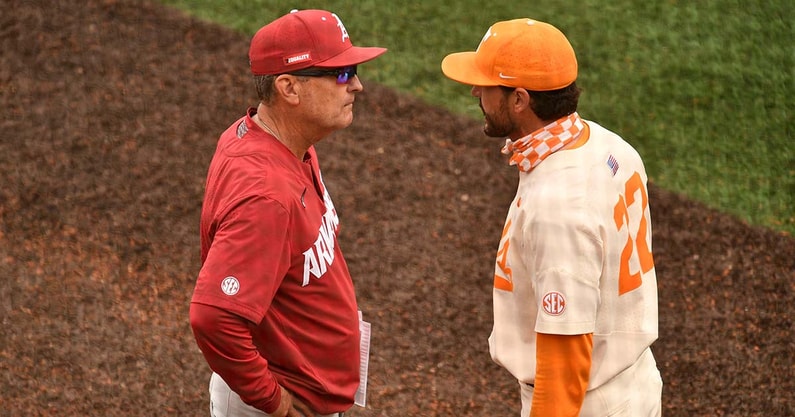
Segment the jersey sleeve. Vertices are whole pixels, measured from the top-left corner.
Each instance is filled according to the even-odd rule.
[[[537,334],[536,357],[537,367],[530,417],[573,417],[578,416],[587,390],[590,373],[593,338],[591,334],[568,336]]]
[[[545,203],[551,208],[541,212],[524,233],[529,256],[528,261],[533,263],[532,271],[536,271],[533,277],[538,314],[534,331],[541,333],[568,335],[584,334],[594,332],[600,297],[599,281],[601,276],[604,256],[603,244],[598,233],[599,221],[586,199],[576,195],[570,196],[563,190],[562,195],[550,196]]]
[[[290,266],[291,247],[288,226],[290,213],[277,201],[259,195],[243,199],[214,217],[214,232],[211,246],[199,272],[192,302],[215,306],[240,316],[254,323],[259,323],[266,313]]]
[[[193,302],[190,309],[190,321],[194,336],[201,351],[211,369],[219,375],[241,398],[244,402],[267,413],[272,413],[278,408],[281,398],[281,392],[275,377],[269,370],[267,361],[260,355],[252,341],[252,337],[245,319],[215,307]]]

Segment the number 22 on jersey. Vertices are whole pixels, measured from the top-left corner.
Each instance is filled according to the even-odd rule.
[[[627,239],[621,254],[618,284],[620,296],[640,287],[642,283],[641,275],[650,271],[654,266],[653,258],[648,241],[649,220],[648,215],[648,199],[647,192],[639,173],[635,172],[625,184],[625,194],[619,196],[619,200],[614,207],[614,219],[616,227],[619,231],[627,227]],[[637,230],[631,230],[632,219],[637,221]],[[631,213],[640,213],[640,219],[631,218]],[[640,270],[630,271],[633,263],[639,266]],[[636,194],[640,195],[640,201],[637,200]]]

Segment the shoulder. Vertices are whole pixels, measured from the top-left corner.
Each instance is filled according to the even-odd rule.
[[[640,160],[640,156],[638,152],[630,142],[617,133],[604,127],[593,121],[586,121],[591,131],[591,140],[588,142],[593,145],[592,148],[602,155],[609,153],[626,155]]]
[[[216,199],[229,203],[254,196],[262,196],[280,202],[291,200],[297,189],[305,187],[301,163],[285,148],[266,143],[267,139],[258,143],[253,143],[258,138],[248,141],[251,143],[240,143],[238,139],[234,138],[227,142],[220,142],[209,168],[207,176],[206,192]]]

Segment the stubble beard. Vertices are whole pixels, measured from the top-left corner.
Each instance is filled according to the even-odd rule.
[[[513,121],[508,116],[507,108],[503,102],[497,112],[492,114],[487,114],[481,105],[481,109],[484,115],[484,125],[483,130],[486,135],[490,137],[497,137],[501,138],[508,137],[515,127]]]

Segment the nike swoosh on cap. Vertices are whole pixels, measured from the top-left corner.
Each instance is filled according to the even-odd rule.
[[[517,77],[504,75],[501,71],[499,74],[498,74],[500,78],[505,79],[515,79],[519,77]]]

